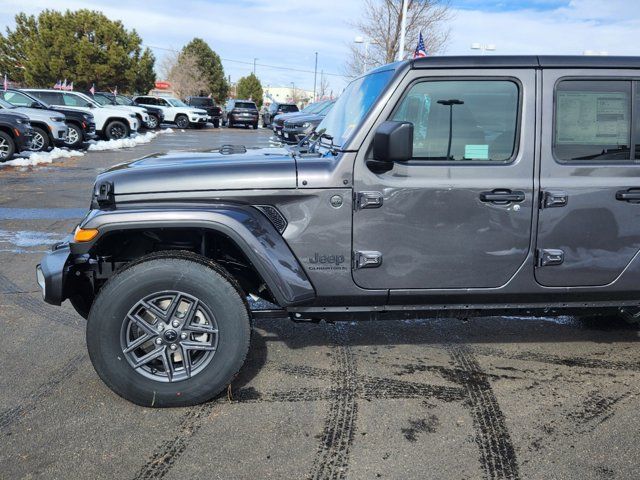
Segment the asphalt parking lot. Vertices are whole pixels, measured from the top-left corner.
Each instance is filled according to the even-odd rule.
[[[327,324],[295,324],[284,319],[257,322],[250,355],[241,374],[223,397],[198,407],[160,410],[140,408],[116,396],[97,378],[86,353],[83,321],[67,303],[61,309],[43,303],[35,281],[34,268],[43,251],[68,234],[87,209],[94,175],[109,166],[156,152],[217,147],[226,144],[265,146],[270,144],[268,130],[209,129],[161,134],[149,144],[117,151],[93,152],[40,167],[0,167],[0,362],[3,368],[0,377],[0,478],[91,478],[154,479],[165,478],[266,479],[636,479],[640,476],[638,439],[640,358],[638,329],[613,319],[582,320],[570,317],[540,319],[496,317],[469,320],[449,319]]]

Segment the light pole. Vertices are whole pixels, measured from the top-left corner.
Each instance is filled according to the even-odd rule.
[[[364,44],[365,46],[365,52],[362,71],[363,74],[366,73],[368,65],[368,61],[370,40],[368,39],[365,40],[363,36],[358,36],[354,38],[354,43],[359,44]]]
[[[254,58],[253,61],[253,73],[255,77],[256,71],[256,62],[258,59],[259,58]]]
[[[481,51],[481,55],[484,55],[486,51],[494,51],[496,50],[496,46],[494,44],[490,44],[472,43],[471,47],[469,47],[473,50],[479,50]]]
[[[295,83],[293,82],[291,82],[292,88],[292,103],[298,103],[296,102],[295,89]]]
[[[316,91],[317,77],[318,56],[318,52],[315,52],[315,60],[314,79],[313,98],[314,103],[317,99]]]

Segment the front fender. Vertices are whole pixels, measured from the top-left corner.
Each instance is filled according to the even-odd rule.
[[[139,209],[125,209],[110,211],[93,210],[79,225],[84,229],[98,229],[99,235],[90,242],[74,243],[70,245],[71,253],[75,255],[86,254],[105,234],[115,231],[152,228],[188,227],[215,230],[229,237],[240,248],[262,277],[278,302],[283,307],[302,304],[315,298],[315,292],[302,267],[282,237],[266,217],[256,209],[249,206],[222,205],[213,207],[159,207]]]

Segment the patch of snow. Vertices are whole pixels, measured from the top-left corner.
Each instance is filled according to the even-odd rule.
[[[0,167],[5,166],[32,166],[40,164],[51,164],[55,159],[64,158],[79,157],[84,155],[84,152],[75,151],[59,148],[55,148],[48,152],[24,152],[28,155],[26,158],[22,157],[15,158],[4,163],[0,163]]]
[[[161,130],[161,133],[169,133],[167,134],[175,133],[173,129],[171,128],[167,128],[163,130]]]
[[[148,132],[144,134],[116,140],[98,141],[89,145],[88,150],[91,151],[99,151],[112,150],[135,147],[140,144],[145,144],[150,142],[159,134],[154,132]]]
[[[44,245],[51,245],[61,241],[65,238],[65,235],[54,233],[34,231],[12,231],[0,230],[0,243],[9,243],[19,247],[32,247]]]

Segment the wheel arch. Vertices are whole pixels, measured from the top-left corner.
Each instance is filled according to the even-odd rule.
[[[277,304],[284,307],[304,304],[315,298],[315,291],[302,267],[278,231],[260,211],[250,206],[221,206],[217,208],[199,209],[186,208],[165,210],[152,209],[103,211],[94,211],[81,224],[82,228],[99,230],[98,236],[91,242],[71,244],[71,252],[76,255],[101,254],[107,240],[117,234],[116,245],[122,245],[121,239],[131,241],[137,235],[156,235],[160,246],[165,245],[168,239],[173,239],[176,251],[188,240],[188,250],[194,248],[198,252],[198,241],[203,242],[199,253],[205,258],[216,261],[211,254],[211,241],[221,241],[224,255],[229,254],[232,259],[245,260],[266,286]],[[152,253],[148,249],[132,246],[132,256],[137,256],[137,250],[145,250],[142,254]],[[156,251],[167,249],[162,247]],[[237,273],[230,272],[234,277]]]

